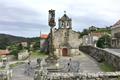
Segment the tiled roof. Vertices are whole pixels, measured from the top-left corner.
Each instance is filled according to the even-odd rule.
[[[113,27],[117,25],[120,25],[120,20],[116,22],[113,26]]]
[[[42,34],[41,33],[40,38],[45,39],[49,38],[48,37],[48,34]]]
[[[7,50],[0,50],[0,55],[6,55],[11,53]]]

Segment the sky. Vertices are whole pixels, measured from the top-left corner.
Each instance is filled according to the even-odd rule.
[[[101,27],[110,26],[116,23],[120,18],[120,0],[0,0],[0,33],[11,34],[11,35],[27,37],[34,37],[39,36],[41,30],[42,34],[48,34],[50,30],[50,28],[48,25],[48,10],[53,9],[55,10],[56,16],[56,20],[57,24],[56,25],[56,29],[58,26],[58,19],[63,16],[65,10],[66,12],[66,13],[71,19],[72,17],[72,26],[73,30],[77,31],[81,31],[85,28],[87,28],[93,25],[94,26]]]

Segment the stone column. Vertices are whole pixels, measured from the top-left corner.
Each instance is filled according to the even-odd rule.
[[[50,44],[50,48],[49,55],[46,60],[46,62],[52,64],[52,63],[56,63],[57,59],[57,57],[54,53],[53,39],[53,29],[56,24],[55,19],[55,10],[51,10],[53,9],[49,10],[49,18],[48,23],[50,27],[50,42],[49,40]]]

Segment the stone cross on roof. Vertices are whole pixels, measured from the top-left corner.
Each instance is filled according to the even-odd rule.
[[[66,11],[64,11],[64,14],[66,14]]]

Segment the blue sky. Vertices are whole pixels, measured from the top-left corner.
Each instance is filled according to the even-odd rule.
[[[51,9],[55,9],[56,11],[56,20],[57,22],[59,17],[60,18],[64,13],[65,10],[67,14],[71,19],[72,17],[72,25],[73,29],[77,31],[81,31],[85,28],[87,28],[92,25],[100,27],[103,27],[112,25],[117,21],[120,19],[120,0],[0,0],[0,33],[12,34],[12,35],[28,37],[39,36],[40,31],[42,31],[42,33],[49,33],[49,29],[50,29],[48,25],[48,10]],[[58,27],[58,25],[55,26]]]

